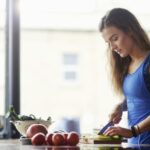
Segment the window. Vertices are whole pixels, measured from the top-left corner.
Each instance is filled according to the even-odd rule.
[[[65,79],[68,80],[76,80],[76,72],[74,71],[66,71],[65,74]]]
[[[77,65],[77,63],[78,59],[77,61],[78,57],[77,54],[64,54],[64,64],[67,65]]]
[[[75,82],[73,83],[77,82],[78,78],[78,73],[79,75],[78,70],[78,54],[73,54],[67,53],[69,54],[64,54],[63,57],[63,74],[64,74],[63,78],[66,84],[66,82],[73,82]]]
[[[138,16],[145,21],[141,22],[147,27],[148,31],[150,27],[149,16],[149,9],[144,9],[149,7],[147,0],[137,1],[138,7],[133,8],[131,4],[120,0],[114,2],[110,0],[105,1],[93,0],[22,0],[20,9],[21,13],[21,57],[20,61],[21,75],[21,114],[33,114],[37,116],[46,118],[49,114],[53,120],[57,120],[59,117],[68,116],[76,116],[81,117],[81,121],[83,126],[82,129],[91,129],[96,126],[99,127],[99,123],[104,124],[110,110],[111,110],[117,99],[112,90],[107,78],[106,64],[105,49],[106,49],[104,41],[100,39],[100,33],[97,32],[100,19],[106,11],[113,7],[125,7],[135,11],[139,9]],[[78,84],[79,82],[81,86],[73,86]],[[141,3],[143,7],[141,9]]]

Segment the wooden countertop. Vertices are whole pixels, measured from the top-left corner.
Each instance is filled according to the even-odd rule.
[[[19,139],[15,140],[11,140],[11,139],[9,140],[0,140],[0,150],[150,150],[150,145],[127,145],[126,143],[118,144],[119,145],[115,144],[110,144],[112,145],[108,144],[80,144],[77,146],[46,146],[48,145],[44,146],[38,146],[26,145],[22,145],[22,144]]]

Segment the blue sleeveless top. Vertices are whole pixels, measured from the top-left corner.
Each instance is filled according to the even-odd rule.
[[[127,106],[128,112],[128,123],[129,127],[130,127],[137,124],[146,118],[150,115],[150,92],[149,88],[150,82],[148,82],[150,78],[150,76],[148,73],[148,65],[146,64],[150,64],[150,53],[147,57],[134,73],[130,74],[127,74],[127,75],[124,80],[123,87],[123,92],[126,99]],[[150,144],[150,131],[146,131],[148,132],[145,132],[136,137],[131,137],[133,138],[128,139],[128,143],[137,144]]]

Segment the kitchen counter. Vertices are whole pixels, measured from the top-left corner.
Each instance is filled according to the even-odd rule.
[[[125,143],[119,144],[118,145],[116,144],[112,145],[114,144],[80,144],[77,146],[46,146],[48,145],[44,146],[38,146],[26,145],[22,145],[22,144],[19,139],[15,140],[0,140],[0,150],[150,150],[150,145],[129,145]]]

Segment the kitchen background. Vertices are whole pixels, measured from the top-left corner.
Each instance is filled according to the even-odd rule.
[[[107,73],[106,46],[98,30],[98,25],[101,18],[105,13],[108,10],[115,7],[121,7],[126,8],[133,12],[141,22],[147,33],[149,33],[150,25],[149,19],[150,21],[149,1],[145,0],[138,0],[134,1],[128,0],[47,0],[20,0],[20,5],[18,8],[18,12],[20,12],[20,91],[20,114],[33,114],[38,117],[41,117],[45,119],[50,115],[55,122],[51,127],[60,129],[67,128],[66,122],[73,121],[76,129],[81,133],[88,133],[92,132],[94,128],[98,128],[107,122],[109,114],[113,107],[120,99],[113,92],[109,81],[109,77]],[[0,0],[0,115],[5,116],[5,93],[6,83],[5,79],[6,73],[6,41],[5,37],[6,9],[6,0]],[[126,126],[126,113],[124,113],[124,117],[120,125]]]

